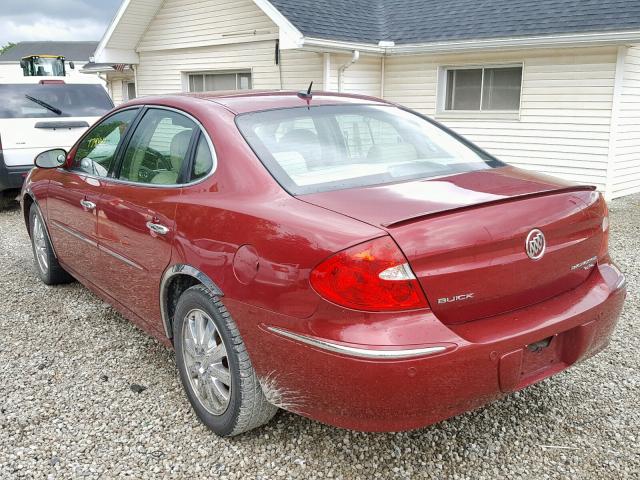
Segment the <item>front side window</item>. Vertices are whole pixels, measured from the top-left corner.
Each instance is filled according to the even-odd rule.
[[[220,91],[227,90],[247,90],[252,88],[251,72],[233,72],[229,73],[207,72],[203,73],[194,73],[188,75],[190,92]]]
[[[513,112],[519,110],[522,78],[522,66],[507,67],[450,68],[446,70],[445,80],[446,84],[446,95],[444,109],[448,111],[500,111]]]
[[[348,106],[322,106],[273,110],[244,114],[237,117],[237,124],[241,132],[264,165],[285,189],[294,195],[354,187],[371,186],[407,180],[448,175],[503,166],[503,164],[487,154],[460,140],[424,118],[396,107],[365,105]]]
[[[174,185],[184,183],[183,176],[183,165],[187,158],[192,137],[198,131],[198,127],[193,120],[177,112],[161,109],[149,109],[141,120],[133,134],[125,152],[118,178],[129,181],[147,184]]]
[[[114,162],[117,148],[127,129],[138,113],[139,109],[128,109],[114,114],[109,117],[97,125],[86,135],[77,148],[72,167],[72,170],[79,171],[95,176],[106,177]]]

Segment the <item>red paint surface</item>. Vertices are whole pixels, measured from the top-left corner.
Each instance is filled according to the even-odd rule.
[[[60,261],[80,280],[142,328],[166,343],[160,313],[160,283],[163,273],[173,265],[188,264],[205,273],[224,293],[223,301],[238,324],[258,374],[271,377],[282,391],[292,392],[299,399],[289,409],[333,425],[364,430],[400,430],[420,427],[478,406],[555,373],[605,348],[617,320],[625,295],[619,271],[610,265],[601,227],[606,208],[599,195],[588,189],[573,189],[563,182],[508,167],[436,179],[294,197],[286,193],[263,167],[239,133],[234,122],[236,112],[306,105],[307,101],[291,94],[245,94],[228,97],[181,96],[138,99],[131,103],[164,105],[187,111],[201,122],[214,142],[219,165],[215,173],[201,184],[178,188],[147,188],[93,179],[64,170],[34,170],[25,183],[24,192],[33,196],[42,208]],[[309,273],[316,265],[342,249],[389,234],[409,261],[432,307],[402,312],[365,312],[341,308],[321,298],[309,285]],[[318,350],[266,331],[269,325],[337,343],[383,349],[445,345],[445,353],[418,359],[395,361],[362,360]],[[532,228],[540,228],[547,234],[548,253],[536,263],[525,256],[524,239]],[[316,94],[311,104],[374,103],[375,99]],[[525,352],[526,345],[554,336],[553,350],[538,359]],[[159,239],[145,225],[152,219],[170,227],[170,234]],[[442,305],[437,299],[473,292],[471,300]],[[598,255],[598,266],[572,272],[572,265]],[[57,223],[95,242],[96,246],[59,230]],[[86,212],[78,203],[85,198],[97,203],[96,212]]]

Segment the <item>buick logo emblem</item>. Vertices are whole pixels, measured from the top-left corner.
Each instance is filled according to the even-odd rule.
[[[546,249],[546,240],[543,232],[537,229],[533,229],[535,230],[530,231],[526,239],[525,246],[525,250],[529,258],[533,260],[537,260],[543,257]]]

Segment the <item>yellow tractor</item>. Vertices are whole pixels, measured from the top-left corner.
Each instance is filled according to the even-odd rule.
[[[66,76],[65,56],[47,55],[31,55],[21,58],[20,65],[25,77],[38,77],[51,76],[62,77]],[[74,62],[69,62],[69,68],[74,69],[75,67]]]

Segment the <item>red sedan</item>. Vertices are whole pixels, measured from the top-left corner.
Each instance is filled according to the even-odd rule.
[[[373,98],[319,93],[256,92],[144,98],[115,109],[85,134],[69,152],[54,150],[40,155],[22,190],[22,203],[39,275],[47,285],[77,279],[148,333],[175,349],[180,378],[198,418],[219,435],[235,435],[268,422],[279,407],[340,427],[370,431],[397,431],[421,427],[472,409],[553,375],[607,347],[625,299],[624,276],[608,256],[608,207],[592,186],[576,185],[510,167],[427,117]]]

